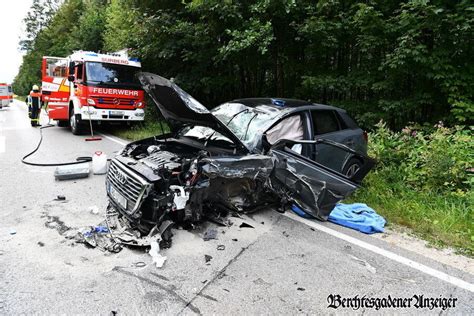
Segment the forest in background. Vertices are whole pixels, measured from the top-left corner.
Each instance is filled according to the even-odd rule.
[[[410,122],[433,124],[441,120],[448,125],[472,123],[474,115],[474,31],[474,7],[471,1],[431,0],[394,1],[314,0],[181,0],[35,0],[25,20],[26,34],[19,45],[26,52],[21,68],[13,83],[14,92],[21,95],[27,94],[32,85],[40,83],[40,67],[42,55],[65,57],[75,50],[111,52],[126,48],[130,48],[130,54],[141,59],[143,70],[174,78],[175,82],[210,108],[234,98],[263,96],[298,98],[345,108],[364,128],[371,129],[382,119],[392,128],[399,130]]]

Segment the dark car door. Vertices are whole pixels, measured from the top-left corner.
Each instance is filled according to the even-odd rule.
[[[363,131],[360,129],[347,128],[344,122],[335,110],[327,109],[316,110],[311,110],[311,116],[313,129],[314,139],[324,139],[329,140],[346,145],[353,149],[357,149],[357,143],[361,141]],[[351,154],[346,151],[338,149],[323,143],[315,146],[314,148],[313,159],[318,162],[336,171],[342,172],[345,164],[350,158]]]
[[[276,188],[280,188],[288,194],[304,211],[312,216],[321,220],[326,220],[332,210],[338,202],[346,197],[359,187],[358,184],[372,168],[376,162],[373,159],[355,151],[346,146],[325,140],[315,141],[288,141],[282,140],[279,144],[275,144],[269,153],[275,160],[275,166],[271,178],[272,183]],[[322,164],[307,158],[291,150],[291,146],[294,142],[305,144],[314,144],[318,145],[323,144],[329,147],[336,148],[349,154],[355,155],[364,162],[363,167],[360,169],[350,178]]]

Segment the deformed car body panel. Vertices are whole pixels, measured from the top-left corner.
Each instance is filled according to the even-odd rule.
[[[321,220],[327,220],[329,214],[338,202],[358,188],[358,185],[343,177],[336,174],[332,173],[313,162],[305,159],[288,148],[271,151],[272,156],[275,157],[275,166],[272,181],[278,180],[289,194],[290,197],[308,214]]]
[[[202,173],[211,178],[221,177],[226,178],[247,178],[256,179],[257,177],[268,178],[271,174],[274,167],[274,163],[272,157],[265,155],[259,155],[255,154],[253,155],[233,157],[211,158],[206,158],[202,160]]]

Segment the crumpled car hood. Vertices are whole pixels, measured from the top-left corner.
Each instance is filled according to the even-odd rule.
[[[245,144],[242,143],[238,137],[234,134],[217,118],[203,105],[171,81],[158,75],[150,73],[142,72],[138,76],[143,88],[149,95],[152,99],[165,119],[170,123],[172,129],[175,131],[186,125],[191,125],[206,126],[211,128],[233,141],[238,146],[241,151],[245,152],[249,151]]]

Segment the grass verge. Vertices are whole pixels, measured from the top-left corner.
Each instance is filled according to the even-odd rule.
[[[407,227],[416,235],[426,240],[435,247],[442,247],[446,246],[453,247],[458,253],[474,257],[474,234],[473,207],[474,194],[471,192],[464,196],[432,194],[411,189],[403,183],[388,182],[383,172],[376,171],[369,174],[364,181],[364,187],[355,192],[346,202],[361,202],[365,203],[374,209],[381,215],[385,217],[389,225],[395,224]]]
[[[159,122],[160,121],[148,121],[150,120],[130,126],[123,125],[117,126],[110,126],[106,128],[106,131],[118,137],[132,141],[134,141],[158,135],[169,132],[169,128],[166,123],[162,124],[163,128],[163,132]]]

